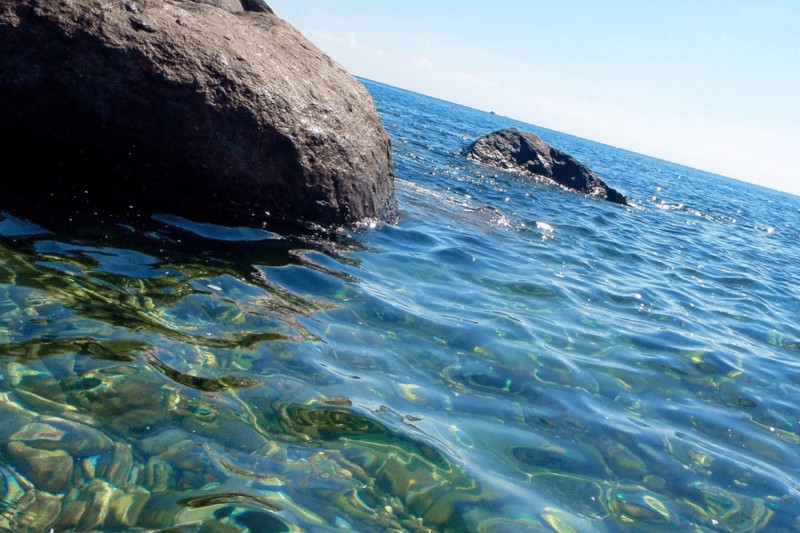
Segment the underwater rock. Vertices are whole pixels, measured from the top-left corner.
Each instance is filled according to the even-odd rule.
[[[117,487],[123,487],[128,484],[134,464],[133,457],[132,448],[130,444],[116,442],[114,446],[113,450],[102,457],[97,467],[97,475],[104,478]]]
[[[618,441],[605,438],[601,438],[596,441],[596,445],[610,469],[620,478],[624,478],[640,480],[648,473],[646,463],[627,446]]]
[[[110,511],[109,522],[113,525],[122,528],[128,528],[137,524],[138,517],[144,508],[151,494],[145,489],[141,487],[134,487],[128,492],[123,493],[115,499],[112,503]]]
[[[60,203],[69,210],[135,206],[150,210],[166,210],[203,220],[313,225],[351,224],[369,218],[392,220],[397,217],[390,143],[367,89],[290,25],[273,14],[263,0],[207,0],[203,2],[171,0],[66,0],[58,3],[33,0],[0,0],[0,132],[6,141],[0,151],[9,168],[25,168],[24,179],[9,179],[2,200],[31,198],[48,207]]]
[[[3,512],[0,516],[0,528],[6,531],[23,531],[27,532],[50,531],[46,529],[55,521],[61,510],[61,503],[59,497],[44,491],[34,489],[26,492],[20,496],[13,508],[7,509],[3,508]]]
[[[668,505],[660,500],[657,496],[646,491],[635,485],[629,486],[614,486],[607,491],[605,503],[610,513],[624,523],[636,522],[642,524],[647,524],[651,526],[667,526],[671,528],[679,527],[676,513],[672,511]]]
[[[66,452],[62,450],[42,450],[30,447],[21,442],[13,441],[8,444],[6,451],[12,465],[38,488],[53,493],[61,492],[71,480],[74,466],[72,457]]]
[[[144,468],[143,477],[144,487],[155,493],[158,492],[163,492],[170,488],[173,484],[174,470],[168,462],[158,457],[151,457],[148,461]]]
[[[95,479],[82,488],[81,501],[85,503],[85,507],[79,523],[79,527],[84,530],[91,530],[100,526],[104,523],[109,513],[111,502],[118,498],[122,491],[101,480]]]
[[[470,145],[466,151],[467,158],[476,162],[502,169],[551,180],[566,188],[581,192],[589,196],[606,200],[628,206],[626,197],[606,184],[592,171],[571,156],[547,144],[536,135],[513,128],[507,128],[483,136]]]
[[[564,476],[578,475],[602,477],[607,474],[605,466],[602,461],[583,450],[576,448],[563,448],[559,446],[551,446],[531,447],[521,446],[513,448],[512,452],[515,458],[525,465],[534,467],[535,471],[554,473]]]
[[[9,437],[34,420],[36,415],[19,404],[19,402],[10,394],[3,391],[0,395],[0,441],[7,442]]]
[[[111,531],[129,530],[136,526],[140,514],[149,500],[150,493],[145,489],[136,485],[127,491],[120,489],[105,481],[95,479],[81,486],[73,486],[64,497],[61,512],[53,527],[57,531],[72,530],[82,531],[113,530]]]
[[[183,441],[174,445],[158,457],[151,457],[144,469],[144,487],[153,492],[158,492],[179,487],[183,489],[193,488],[198,489],[209,483],[222,482],[228,476],[211,454],[211,450],[205,445],[199,442]]]
[[[29,424],[15,434],[11,436],[11,440],[24,442],[39,449],[46,450],[63,450],[75,457],[85,457],[102,453],[112,448],[113,444],[111,440],[100,431],[94,428],[77,422],[46,416],[40,416],[35,423]]]
[[[181,429],[171,428],[142,439],[138,444],[138,448],[144,455],[153,456],[159,455],[165,452],[172,446],[177,443],[185,440],[189,440],[190,435]]]

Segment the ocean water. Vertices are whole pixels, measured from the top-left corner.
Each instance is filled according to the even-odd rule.
[[[263,228],[227,228],[164,214],[109,223],[87,218],[80,224],[38,225],[24,208],[3,211],[0,222],[0,530],[27,531],[523,531],[797,531],[800,527],[800,254],[800,198],[787,195],[364,80],[393,140],[401,221],[396,225],[375,224],[328,239],[280,235]],[[525,129],[581,160],[632,201],[633,207],[619,206],[474,164],[462,157],[463,148],[479,136],[508,125]]]

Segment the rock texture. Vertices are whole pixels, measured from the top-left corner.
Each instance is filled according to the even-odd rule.
[[[469,160],[502,169],[551,180],[564,187],[598,198],[625,205],[627,201],[624,195],[604,183],[596,174],[569,155],[547,144],[536,135],[513,128],[509,128],[494,132],[480,138],[467,148],[466,155]]]
[[[390,142],[366,89],[290,25],[275,16],[262,0],[0,0],[0,133],[8,140],[0,149],[5,164],[23,164],[19,174],[4,168],[4,193],[28,194],[69,204],[136,204],[210,220],[298,222],[331,225],[352,223],[368,218],[393,219],[396,215]]]

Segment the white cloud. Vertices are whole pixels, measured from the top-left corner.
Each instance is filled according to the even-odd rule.
[[[416,67],[423,70],[428,71],[434,71],[434,66],[432,61],[425,57],[419,57],[412,55],[411,59],[411,63]]]
[[[351,32],[343,36],[338,36],[331,33],[314,29],[307,32],[306,36],[322,49],[324,50],[332,47],[330,46],[339,47],[343,45],[353,50],[364,50],[359,45],[355,33]]]

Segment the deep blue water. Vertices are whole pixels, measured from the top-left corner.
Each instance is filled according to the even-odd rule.
[[[69,232],[28,223],[25,212],[3,213],[0,232],[0,529],[113,530],[182,528],[186,531],[427,531],[794,531],[800,527],[800,287],[800,198],[783,194],[364,80],[393,141],[401,220],[348,233],[335,243],[295,238],[258,229],[224,228],[165,214],[146,220]],[[465,146],[485,133],[511,125],[528,130],[583,162],[635,204],[625,208],[474,164],[461,155]],[[34,464],[70,473],[52,477]]]

